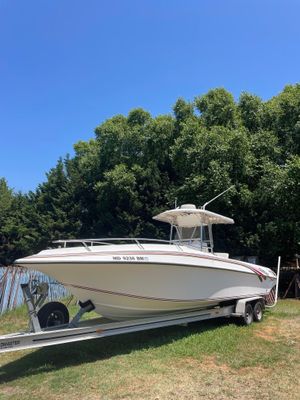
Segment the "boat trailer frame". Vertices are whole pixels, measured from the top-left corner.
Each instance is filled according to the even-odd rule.
[[[48,290],[48,285],[44,283],[30,285],[29,283],[21,285],[29,319],[29,330],[26,332],[19,332],[0,336],[0,353],[18,350],[22,350],[94,339],[111,336],[177,325],[186,325],[189,323],[223,317],[237,317],[243,320],[243,324],[251,324],[253,317],[248,319],[247,310],[248,305],[254,306],[260,303],[261,311],[261,317],[264,308],[274,307],[278,299],[278,292],[281,257],[278,257],[276,288],[275,297],[273,305],[269,306],[265,304],[265,298],[261,296],[252,297],[233,300],[231,304],[216,306],[211,308],[195,311],[167,314],[139,319],[135,319],[118,322],[103,318],[96,318],[80,321],[81,317],[86,313],[94,309],[92,302],[88,300],[84,303],[79,302],[80,308],[78,312],[68,324],[44,328],[41,328],[38,316],[38,312],[47,298]]]
[[[48,287],[43,283],[30,289],[29,284],[23,284],[22,289],[27,307],[29,322],[29,330],[26,332],[19,332],[0,336],[0,353],[18,350],[30,349],[40,347],[69,343],[141,331],[177,325],[186,325],[189,323],[223,317],[242,317],[245,313],[245,307],[247,303],[260,301],[264,302],[263,298],[258,296],[245,299],[238,300],[229,305],[212,307],[214,308],[195,311],[167,314],[139,319],[135,319],[118,322],[101,317],[80,321],[83,314],[92,310],[93,306],[91,302],[80,303],[80,309],[73,319],[67,324],[45,328],[41,328],[37,314],[47,296]]]

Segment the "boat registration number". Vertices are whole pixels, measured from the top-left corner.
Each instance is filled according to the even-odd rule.
[[[113,256],[112,259],[118,261],[148,261],[149,259],[149,257],[141,256]]]

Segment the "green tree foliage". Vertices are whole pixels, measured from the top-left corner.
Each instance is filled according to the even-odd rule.
[[[260,98],[254,95],[248,94],[250,93],[243,92],[240,97],[238,107],[241,117],[243,125],[251,132],[255,132],[259,130],[262,126],[263,108],[264,104]]]
[[[209,127],[217,125],[232,127],[236,126],[237,122],[237,107],[234,100],[233,96],[223,88],[218,88],[210,91],[206,94],[198,97],[195,100],[195,105],[201,114],[201,119],[206,126]]]
[[[237,103],[229,92],[222,88],[211,90],[206,94],[196,97],[193,104],[179,97],[173,108],[173,114],[154,117],[141,108],[133,109],[127,116],[117,115],[101,123],[95,130],[95,137],[87,142],[81,141],[74,145],[75,155],[59,161],[48,173],[45,182],[39,185],[36,191],[26,194],[16,193],[8,187],[4,178],[0,179],[0,263],[8,264],[17,257],[35,252],[48,246],[53,239],[76,237],[130,236],[165,237],[169,228],[152,220],[153,215],[173,205],[176,197],[179,204],[190,202],[200,205],[233,184],[235,188],[212,204],[211,209],[234,218],[237,225],[215,227],[217,234],[217,250],[228,250],[235,255],[258,255],[262,262],[273,263],[278,253],[288,258],[299,251],[300,233],[300,85],[289,85],[277,96],[265,102],[255,95],[242,93]]]
[[[0,182],[0,221],[1,225],[4,224],[7,213],[10,210],[13,199],[13,191],[9,188],[5,179],[1,177]]]
[[[1,182],[0,205],[1,203],[0,225],[0,264],[7,264],[17,257],[37,249],[36,245],[40,236],[35,224],[35,218],[34,205],[31,200],[31,195],[23,195],[20,193],[13,193],[12,190],[8,189],[4,180],[2,178]]]
[[[299,154],[300,150],[300,84],[286,86],[280,94],[266,103],[265,122],[265,126],[266,128],[276,132],[281,145],[286,156],[293,154]]]
[[[66,159],[64,163],[60,158],[55,168],[51,169],[47,176],[47,181],[38,186],[37,190],[33,197],[33,201],[37,216],[36,225],[44,238],[48,237],[47,242],[50,240],[59,239],[63,236],[67,238],[71,237],[79,232],[81,224],[80,220],[78,217],[78,208],[73,196],[73,185],[67,172],[68,159]]]

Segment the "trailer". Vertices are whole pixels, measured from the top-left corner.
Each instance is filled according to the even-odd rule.
[[[9,334],[0,337],[0,353],[56,345],[100,338],[134,332],[178,325],[186,325],[190,323],[224,317],[232,317],[245,325],[249,325],[253,322],[260,322],[263,317],[263,313],[266,307],[272,307],[276,305],[278,297],[278,291],[281,257],[278,258],[276,286],[274,288],[273,305],[266,304],[266,298],[262,296],[243,298],[230,301],[214,307],[195,311],[167,314],[144,318],[121,321],[113,321],[102,317],[85,320],[81,320],[82,316],[95,308],[91,301],[79,302],[80,309],[70,322],[68,308],[61,302],[51,302],[45,303],[48,293],[48,284],[33,282],[21,285],[23,294],[27,308],[29,323],[28,331]]]
[[[265,301],[263,297],[254,297],[236,300],[231,304],[224,305],[202,310],[162,315],[140,319],[129,320],[118,322],[102,318],[95,318],[87,320],[80,320],[83,314],[92,310],[94,305],[90,302],[80,303],[80,309],[73,319],[68,324],[61,324],[62,311],[65,307],[62,303],[56,302],[46,303],[43,307],[42,304],[46,297],[47,285],[43,284],[35,286],[33,290],[30,289],[29,284],[23,284],[22,289],[28,310],[29,322],[29,330],[25,332],[21,332],[9,334],[0,337],[0,353],[48,346],[94,339],[116,335],[177,325],[185,325],[189,323],[223,317],[236,317],[244,324],[248,325],[255,321],[260,321],[263,315],[263,311],[265,307]],[[41,321],[49,321],[42,327]],[[40,312],[44,308],[44,312]],[[56,308],[57,311],[52,311]]]

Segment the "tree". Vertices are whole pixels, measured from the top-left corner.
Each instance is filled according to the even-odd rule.
[[[194,116],[194,108],[192,103],[186,102],[183,98],[179,98],[176,102],[173,108],[174,113],[176,120],[180,123],[185,121],[190,118]]]
[[[0,224],[4,221],[6,214],[10,208],[13,200],[13,190],[8,187],[7,182],[4,178],[0,178]]]
[[[36,193],[33,196],[33,201],[38,217],[36,223],[41,236],[41,242],[45,246],[50,244],[53,240],[65,238],[76,237],[80,230],[81,224],[79,217],[79,212],[78,207],[74,200],[72,184],[71,185],[65,164],[68,162],[68,158],[64,163],[61,158],[54,169],[53,167],[47,175],[47,181],[38,186]]]
[[[138,125],[143,126],[152,119],[150,113],[147,112],[141,108],[137,108],[130,111],[127,118],[127,121],[130,126],[133,126]]]
[[[300,143],[300,85],[289,85],[277,96],[265,102],[255,95],[242,93],[237,104],[231,94],[224,89],[218,88],[196,98],[193,105],[179,97],[173,108],[174,114],[153,117],[146,111],[140,108],[131,110],[127,116],[117,115],[101,123],[95,130],[95,138],[75,144],[75,156],[59,160],[36,191],[26,194],[16,193],[9,187],[4,179],[0,179],[0,262],[8,264],[18,257],[30,254],[48,246],[53,239],[77,237],[125,236],[166,237],[168,226],[152,221],[153,215],[173,206],[176,197],[178,204],[189,202],[200,205],[234,184],[234,189],[211,204],[210,209],[234,218],[236,225],[213,227],[217,231],[216,250],[227,251],[236,255],[258,255],[262,262],[273,264],[278,253],[287,258],[299,251],[300,233],[299,221]]]
[[[257,96],[244,92],[240,96],[238,107],[241,117],[242,123],[250,132],[254,132],[259,130],[262,126],[263,104],[262,100]]]
[[[274,131],[278,136],[280,144],[283,148],[284,154],[287,157],[292,154],[299,154],[300,150],[300,84],[294,85],[287,85],[279,95],[273,98],[266,103],[266,111],[264,117],[265,128]]]
[[[207,94],[200,96],[195,99],[195,106],[200,111],[201,119],[205,125],[205,126],[210,127],[217,125],[229,127],[234,127],[238,125],[237,116],[237,108],[233,96],[223,88],[219,88],[210,90]]]

